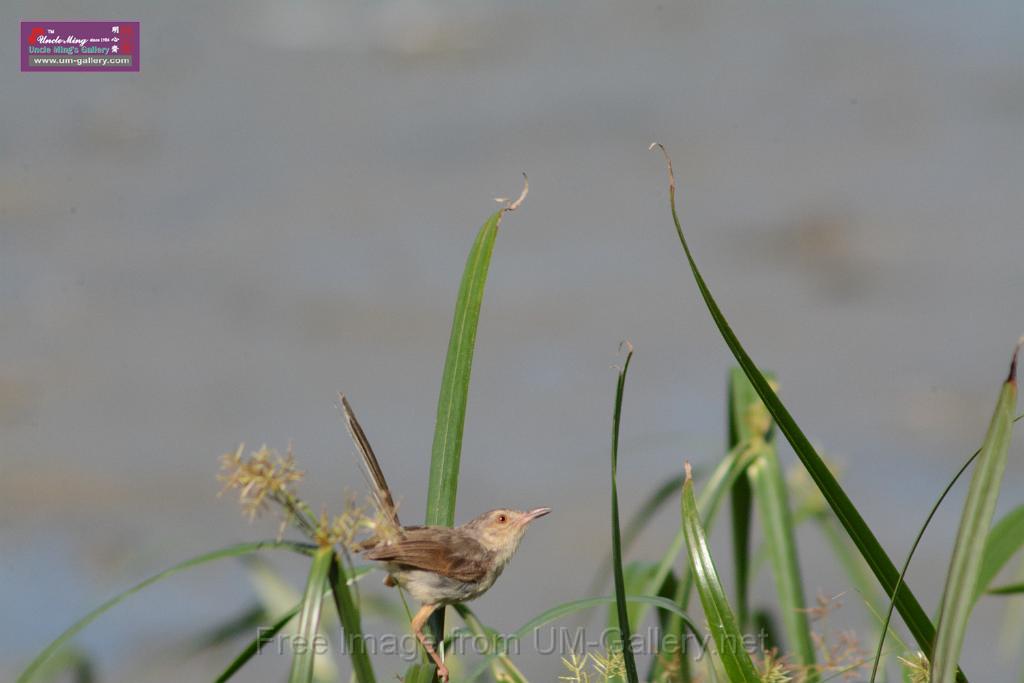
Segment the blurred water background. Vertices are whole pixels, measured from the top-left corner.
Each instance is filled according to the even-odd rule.
[[[0,601],[0,678],[8,679],[43,645],[93,605],[153,571],[210,548],[275,534],[271,519],[248,526],[231,499],[217,499],[216,457],[241,442],[294,448],[309,476],[302,489],[308,500],[333,506],[362,483],[334,401],[339,389],[351,396],[411,523],[421,516],[438,386],[458,279],[473,235],[499,196],[515,195],[527,170],[532,193],[499,235],[481,322],[463,455],[459,520],[496,505],[553,505],[556,513],[535,525],[505,577],[475,607],[485,622],[508,632],[557,601],[580,596],[608,546],[608,444],[617,344],[628,337],[638,349],[626,394],[619,478],[624,515],[686,459],[709,463],[722,452],[728,354],[697,295],[669,220],[663,162],[646,145],[659,139],[674,153],[684,219],[711,287],[757,361],[777,373],[794,416],[842,467],[842,481],[894,558],[902,558],[930,503],[982,437],[1013,343],[1024,328],[1022,198],[1024,174],[1024,6],[1017,2],[672,3],[640,2],[379,2],[89,3],[14,0],[1,7],[0,88]],[[174,579],[103,618],[78,639],[110,681],[206,681],[233,652],[176,660],[196,618],[210,625],[248,605],[254,592],[232,562]],[[141,74],[20,74],[14,37],[20,18],[141,19]],[[936,608],[964,488],[959,488],[922,546],[909,581],[928,609]],[[1003,621],[997,600],[982,601],[962,664],[984,680],[1007,680],[1017,661],[994,653]],[[800,538],[807,585],[830,596],[850,588],[819,536],[810,530]],[[656,558],[679,522],[674,504],[636,545],[631,558]],[[850,593],[830,624],[866,632],[873,621]],[[1000,508],[1020,502],[1024,470],[1015,446]],[[245,680],[279,680],[287,665],[266,656],[245,671]],[[557,658],[522,658],[533,680],[553,680],[561,672]],[[301,583],[303,565],[273,558],[284,573]],[[728,576],[729,547],[724,535],[715,547]],[[380,680],[400,670],[399,662],[380,660]],[[769,582],[756,603],[771,605]]]

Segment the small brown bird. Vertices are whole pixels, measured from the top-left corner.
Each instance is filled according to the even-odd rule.
[[[340,398],[348,428],[360,454],[376,505],[391,523],[393,534],[379,535],[362,542],[361,551],[367,559],[384,563],[388,576],[384,583],[390,586],[399,585],[422,605],[410,622],[413,632],[437,666],[437,674],[446,682],[450,673],[421,629],[437,607],[476,599],[492,586],[517,549],[529,524],[534,520],[549,513],[552,509],[545,507],[524,511],[512,509],[491,510],[456,528],[436,526],[401,526],[395,503],[373,451],[346,398],[342,394]]]

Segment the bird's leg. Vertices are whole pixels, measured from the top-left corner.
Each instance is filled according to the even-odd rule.
[[[412,629],[417,638],[436,665],[438,676],[444,681],[448,681],[449,673],[445,665],[421,629],[439,605],[424,604],[419,610],[413,618],[411,622]]]

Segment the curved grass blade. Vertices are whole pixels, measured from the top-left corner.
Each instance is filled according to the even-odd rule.
[[[1015,583],[994,587],[987,590],[986,593],[990,595],[1012,595],[1024,593],[1024,583]]]
[[[303,554],[310,554],[312,545],[287,541],[263,541],[235,545],[188,559],[142,581],[100,605],[67,629],[44,649],[25,669],[17,679],[17,683],[26,683],[32,679],[39,667],[63,645],[86,626],[104,613],[132,595],[151,585],[182,571],[217,560],[244,555],[266,549],[284,549]]]
[[[749,656],[742,646],[744,640],[735,617],[727,600],[712,559],[693,491],[693,481],[689,474],[690,463],[686,463],[687,476],[682,495],[682,522],[686,537],[690,565],[709,627],[716,644],[719,659],[731,683],[759,683],[760,677]]]
[[[327,577],[334,555],[333,549],[329,547],[322,547],[315,552],[311,564],[308,581],[302,601],[296,636],[293,642],[293,657],[289,683],[310,683],[313,679],[319,623],[322,609],[322,601],[327,585]]]
[[[605,605],[616,604],[617,600],[616,596],[601,596],[571,601],[552,607],[531,620],[508,636],[507,642],[521,640],[539,628],[549,623],[584,610]],[[627,603],[643,603],[679,616],[690,631],[700,639],[700,632],[689,616],[670,599],[645,595],[627,595],[625,599]],[[467,683],[472,683],[487,671],[492,660],[501,655],[504,651],[493,653],[487,657],[467,679]]]
[[[981,563],[978,582],[975,591],[975,600],[986,591],[994,578],[1024,544],[1024,504],[1010,511],[993,526],[987,537]],[[991,593],[1006,592],[992,590]]]
[[[896,607],[919,646],[927,654],[932,652],[935,627],[907,584],[903,583],[897,591],[898,571],[865,521],[788,411],[740,343],[713,297],[700,272],[687,242],[679,220],[675,204],[675,182],[670,161],[664,147],[657,145],[665,153],[670,177],[669,195],[672,218],[692,273],[702,296],[719,331],[727,345],[797,455],[887,594],[896,597]]]
[[[621,415],[625,382],[633,351],[629,342],[625,342],[627,353],[623,367],[619,371],[614,405],[611,448],[611,516],[613,568],[618,628],[621,644],[627,683],[638,683],[639,679],[633,650],[627,605],[622,560],[617,488],[616,482],[619,438]]]
[[[302,603],[299,603],[285,613],[269,627],[257,627],[257,635],[215,680],[215,683],[223,683],[231,678],[256,655],[260,653],[263,646],[270,641],[299,613]]]
[[[955,544],[942,600],[931,670],[932,683],[953,683],[970,613],[973,607],[987,533],[991,524],[1006,463],[1011,437],[1017,390],[1016,373],[1018,346],[1014,353],[1009,375],[1001,390],[989,428],[976,463]]]
[[[361,618],[359,609],[352,597],[349,587],[364,574],[357,569],[350,578],[346,574],[345,567],[336,553],[332,552],[327,576],[338,615],[341,622],[346,648],[350,655],[355,678],[358,683],[375,683],[375,677],[361,626]]]
[[[449,344],[443,372],[438,404],[429,476],[425,524],[430,525],[450,526],[454,524],[461,451],[470,379],[479,317],[490,263],[495,241],[503,215],[519,207],[527,195],[528,182],[524,173],[524,188],[519,198],[491,215],[480,229],[468,255],[456,301]],[[437,643],[443,640],[444,610],[437,610],[428,622]]]

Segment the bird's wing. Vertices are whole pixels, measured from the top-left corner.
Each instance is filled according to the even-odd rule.
[[[389,544],[381,545],[368,550],[364,555],[367,559],[393,563],[436,573],[459,581],[478,582],[487,575],[490,553],[475,540],[454,530],[441,527],[405,527],[405,538]]]

